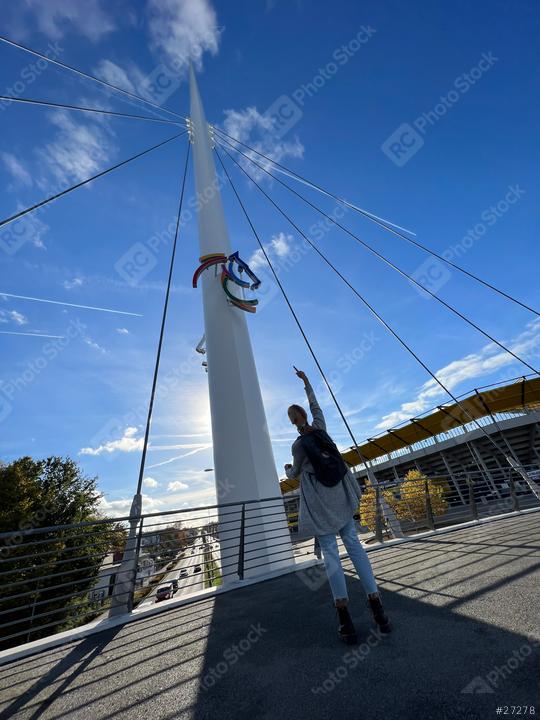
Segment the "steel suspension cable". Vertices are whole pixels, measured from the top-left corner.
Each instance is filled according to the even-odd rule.
[[[151,423],[162,349],[170,295],[179,230],[185,188],[188,166],[191,144],[188,143],[181,187],[175,231],[170,263],[166,290],[159,338],[150,397],[141,458],[137,489],[137,494],[141,493]]]
[[[380,253],[368,243],[360,238],[347,228],[310,201],[282,180],[271,173],[262,165],[250,158],[251,162],[262,170],[272,178],[276,180],[291,192],[334,224],[345,232],[356,241],[368,250],[383,262],[433,298],[488,339],[535,373],[538,374],[538,370],[528,363],[509,348],[486,331],[464,314],[434,293],[426,288],[405,271]],[[223,149],[235,163],[239,165],[235,160],[222,145]]]
[[[166,112],[185,120],[186,118],[178,113],[158,104],[144,98],[138,95],[92,75],[61,61],[53,59],[42,53],[12,40],[4,36],[0,35],[0,41],[29,53],[45,60],[50,63],[71,71],[80,76],[94,81],[100,84],[153,107],[163,112]]]
[[[384,229],[420,249],[424,252],[436,258],[510,301],[540,317],[540,312],[534,308],[468,270],[446,258],[442,255],[399,231],[397,226],[381,219],[323,188],[316,183],[305,178],[299,174],[260,152],[214,126],[214,130],[262,157],[301,181],[362,215]],[[251,158],[230,143],[230,146],[253,162]]]
[[[277,206],[255,180],[232,158],[231,158],[250,179],[280,211],[283,215],[311,246],[328,265],[355,294],[369,310],[372,314],[393,336],[406,350],[424,369],[439,386],[454,402],[461,410],[477,427],[495,448],[506,458],[507,455],[499,446],[474,417],[462,404],[459,400],[445,385],[407,343],[401,337],[383,318],[375,309],[350,283],[340,272],[297,226],[289,217],[288,215]],[[233,188],[232,182],[222,160],[218,150],[215,148],[216,154]],[[268,257],[257,235],[257,240],[266,258]],[[273,272],[281,289],[282,287],[274,271]],[[340,410],[340,412],[348,429],[348,424]],[[287,301],[291,310],[295,314],[288,300]],[[269,265],[272,268],[270,261],[268,260]],[[241,201],[235,190],[240,203]],[[297,324],[301,327],[298,320]],[[354,446],[357,448],[356,441]],[[335,397],[332,392],[333,399]],[[325,377],[325,382],[328,384]],[[245,210],[246,217],[248,217]]]
[[[367,461],[360,450],[354,434],[343,412],[331,386],[299,319],[279,278],[260,238],[248,213],[243,202],[216,147],[215,150],[216,154],[234,193],[240,205],[248,223],[272,273],[307,347],[320,373],[352,441],[355,450],[361,462],[364,466],[372,483],[377,484],[372,468],[368,465]]]
[[[275,168],[292,179],[296,180],[309,187],[323,194],[333,198],[345,205],[365,216],[381,223],[383,227],[391,226],[415,236],[415,232],[374,214],[363,208],[361,208],[340,197],[336,196],[315,183],[307,179],[268,156],[234,137],[229,135],[215,126],[211,126],[218,134],[218,139],[224,140],[229,139],[243,146],[251,152],[255,153],[275,166]],[[238,151],[238,148],[233,148]]]
[[[19,103],[56,108],[87,112],[119,117],[144,120],[153,122],[177,125],[185,124],[179,121],[141,115],[125,113],[107,110],[99,108],[93,108],[36,99],[30,99],[4,95],[0,95],[0,101]]]
[[[186,134],[187,130],[161,142],[120,162],[109,168],[96,174],[95,175],[80,182],[23,210],[1,221],[0,222],[0,228],[67,194],[87,184],[92,181],[109,173],[145,155]]]

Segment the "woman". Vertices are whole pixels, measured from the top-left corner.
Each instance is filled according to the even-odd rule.
[[[367,554],[357,537],[353,516],[357,510],[360,497],[359,486],[350,470],[346,469],[343,478],[332,486],[322,483],[315,475],[313,465],[308,458],[303,438],[315,430],[318,435],[328,439],[324,416],[305,373],[295,369],[297,376],[303,380],[313,420],[309,425],[306,411],[300,405],[291,405],[288,409],[289,420],[297,427],[299,434],[292,447],[293,464],[285,464],[285,472],[289,479],[300,477],[299,534],[317,537],[323,555],[325,567],[339,619],[339,636],[345,643],[352,644],[357,641],[356,631],[348,610],[348,599],[345,577],[339,556],[336,534],[340,535],[365,591],[375,621],[382,633],[391,632],[390,622],[383,609],[377,586]]]

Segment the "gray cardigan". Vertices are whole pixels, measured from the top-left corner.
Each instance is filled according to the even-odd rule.
[[[349,521],[357,510],[361,494],[359,486],[349,469],[341,482],[332,487],[325,486],[316,479],[313,473],[313,468],[304,451],[300,435],[292,445],[293,462],[292,467],[286,470],[286,475],[290,479],[300,476],[299,535],[308,537],[329,534],[337,534],[342,527]],[[310,409],[313,419],[311,424],[314,428],[326,430],[326,425],[323,413],[318,403],[311,385],[306,383],[305,389]]]

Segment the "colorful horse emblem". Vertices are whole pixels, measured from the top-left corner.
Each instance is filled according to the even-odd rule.
[[[195,271],[192,282],[194,288],[197,287],[198,280],[203,271],[208,268],[214,266],[221,265],[221,283],[224,291],[230,303],[239,308],[247,312],[255,313],[258,300],[241,298],[232,293],[228,286],[232,282],[243,289],[255,290],[260,286],[261,282],[255,274],[250,268],[240,257],[238,251],[228,257],[221,253],[216,253],[200,257],[201,264]],[[235,264],[239,270],[235,272]],[[244,279],[244,274],[249,280]]]

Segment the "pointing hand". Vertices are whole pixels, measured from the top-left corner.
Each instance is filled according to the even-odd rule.
[[[295,368],[294,367],[297,376],[305,382],[303,383],[307,383],[308,381],[308,379],[305,373],[305,372],[302,371]]]

